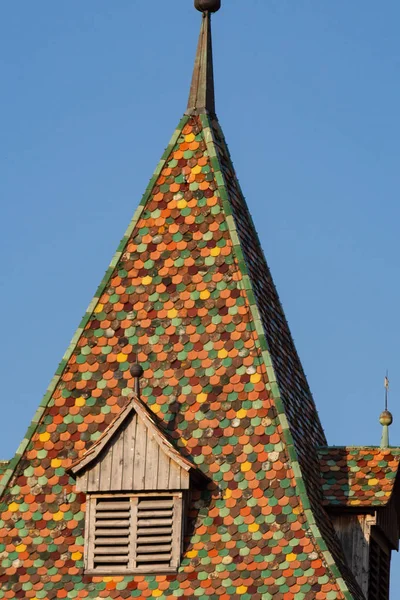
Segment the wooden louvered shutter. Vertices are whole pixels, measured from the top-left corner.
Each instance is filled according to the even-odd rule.
[[[150,494],[111,496],[102,495],[88,497],[86,528],[85,564],[87,572],[108,573],[140,572],[155,573],[175,570],[179,564],[181,551],[182,529],[182,492],[172,494]]]
[[[130,498],[126,496],[120,497],[99,497],[91,499],[89,505],[89,533],[88,566],[90,570],[100,569],[109,571],[124,570],[129,568],[132,550],[131,545],[133,513]]]
[[[136,569],[152,570],[169,569],[178,565],[180,549],[181,525],[181,514],[180,505],[173,496],[161,496],[149,497],[143,496],[138,498],[137,515],[137,538],[135,562]]]
[[[390,553],[386,552],[372,536],[370,541],[369,578],[369,587],[368,600],[389,600],[390,575]]]

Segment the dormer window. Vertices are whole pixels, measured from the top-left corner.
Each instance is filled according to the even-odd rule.
[[[85,571],[89,574],[163,573],[176,571],[180,564],[186,518],[185,511],[190,490],[195,481],[199,482],[204,477],[187,458],[183,457],[157,425],[152,414],[137,397],[133,397],[101,437],[70,469],[76,480],[76,490],[87,494],[85,536]]]
[[[95,495],[90,495],[88,502],[86,529],[87,551],[87,571],[99,573],[131,573],[136,572],[155,573],[176,571],[180,561],[182,533],[182,516],[183,496],[182,491],[170,494],[157,494]]]

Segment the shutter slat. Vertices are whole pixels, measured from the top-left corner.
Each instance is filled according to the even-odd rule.
[[[170,553],[172,546],[171,544],[164,545],[160,544],[156,544],[158,545],[146,545],[138,546],[137,551],[138,557],[140,554],[159,553],[166,552]]]
[[[138,506],[139,510],[146,509],[161,508],[159,509],[172,508],[173,506],[173,500],[168,499],[164,499],[160,500],[155,499],[150,501],[146,500],[139,500],[139,502]]]
[[[122,557],[120,556],[96,556],[95,560],[95,564],[102,564],[102,568],[104,568],[104,565],[113,564],[113,565],[118,564],[124,565],[126,567],[128,563],[128,559],[127,556]]]
[[[96,529],[99,527],[129,527],[129,523],[130,521],[129,519],[119,520],[108,520],[96,519],[95,526],[96,524]]]
[[[97,502],[97,510],[127,510],[127,503],[128,502],[119,500],[120,501],[109,501],[103,500]]]
[[[162,535],[167,534],[171,534],[171,528],[163,528],[159,527],[161,528],[150,528],[138,529],[138,535],[158,535],[158,534]]]
[[[141,519],[139,514],[139,523],[140,527],[145,527],[166,526],[172,526],[172,517],[168,519],[156,519],[158,518],[150,519]]]
[[[126,511],[117,511],[113,512],[97,511],[97,517],[100,519],[129,519],[130,513],[129,507]]]
[[[145,556],[141,556],[138,560],[138,562],[143,563],[150,563],[162,562],[168,565],[169,566],[170,559],[170,555],[162,554],[153,554],[151,555]]]
[[[170,510],[157,510],[149,511],[151,510],[141,511],[139,512],[139,516],[140,518],[144,518],[151,517],[149,518],[155,517],[159,518],[160,517],[168,517],[172,518],[172,509]]]
[[[171,534],[166,536],[159,536],[155,537],[155,536],[150,537],[138,536],[137,541],[138,545],[142,544],[153,543],[156,541],[160,543],[168,543],[172,542],[172,538]]]
[[[129,527],[125,527],[127,528],[115,528],[117,529],[107,528],[102,529],[100,528],[96,528],[96,536],[113,536],[117,537],[124,536],[129,536]]]
[[[123,537],[118,537],[114,538],[110,537],[105,537],[97,536],[96,539],[96,547],[99,546],[121,546],[126,545],[128,544],[127,540],[128,538],[127,536]]]
[[[129,547],[127,543],[126,545],[122,546],[115,546],[111,547],[97,546],[95,548],[95,558],[99,555],[127,555],[129,552]]]
[[[159,572],[165,569],[170,569],[170,561],[165,563],[161,562],[153,563],[146,563],[143,565],[139,565],[135,570],[135,572],[146,574],[146,573],[150,573]]]

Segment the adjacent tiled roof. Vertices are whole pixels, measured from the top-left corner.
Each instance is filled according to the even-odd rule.
[[[387,504],[391,497],[399,468],[400,452],[399,448],[391,448],[385,449],[370,447],[327,447],[319,449],[322,483],[325,504],[331,506],[365,507],[374,506],[383,506]]]

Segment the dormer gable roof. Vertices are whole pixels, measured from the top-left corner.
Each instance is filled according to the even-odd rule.
[[[175,448],[168,435],[158,425],[151,410],[133,393],[129,401],[92,446],[85,451],[79,459],[72,464],[69,470],[78,480],[77,487],[83,491],[109,491],[100,486],[96,489],[98,482],[91,485],[87,473],[97,467],[99,472],[103,469],[107,472],[107,460],[114,471],[111,477],[119,479],[115,470],[128,471],[134,471],[135,467],[134,462],[143,462],[139,466],[141,473],[141,484],[139,489],[166,488],[177,488],[188,489],[190,475],[199,483],[209,479]],[[108,483],[110,491],[115,491],[135,487],[135,478],[132,473],[130,477],[121,476],[120,481],[124,481],[122,485]],[[160,469],[163,473],[163,485],[157,481],[157,474]],[[111,461],[107,454],[112,452],[117,453],[120,446],[119,455]],[[156,468],[156,473],[152,475],[150,484],[147,480],[151,468]],[[151,452],[153,461],[145,462]],[[183,477],[178,471],[183,470]],[[170,477],[166,472],[171,470]]]

